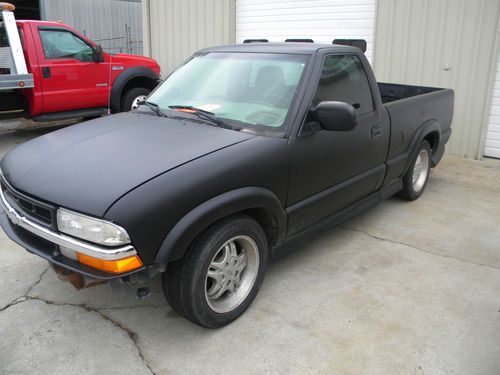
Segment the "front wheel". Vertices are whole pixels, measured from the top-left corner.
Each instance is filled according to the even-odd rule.
[[[253,219],[245,215],[238,215],[223,219],[209,227],[198,239],[182,260],[171,264],[164,275],[163,286],[166,297],[173,309],[196,324],[209,328],[218,328],[228,324],[240,316],[251,304],[261,286],[268,261],[268,249],[266,236],[260,225]]]
[[[127,112],[136,109],[141,101],[145,100],[151,91],[150,89],[142,87],[137,87],[129,90],[124,94],[121,103],[121,112]]]
[[[399,195],[405,199],[413,201],[420,197],[424,191],[427,184],[431,166],[432,151],[429,143],[424,139],[419,145],[416,153],[413,158],[409,169],[403,178],[403,189]]]

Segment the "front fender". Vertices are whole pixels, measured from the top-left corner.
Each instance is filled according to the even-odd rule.
[[[249,209],[261,208],[266,210],[271,215],[273,223],[276,228],[278,237],[277,242],[279,242],[283,239],[286,232],[287,218],[286,213],[276,195],[269,190],[261,187],[244,187],[224,193],[208,200],[192,210],[181,219],[177,223],[167,235],[156,255],[155,262],[161,264],[181,258],[184,254],[191,242],[207,227],[217,221],[229,215]]]
[[[112,113],[116,113],[120,112],[121,98],[123,90],[127,83],[131,80],[135,78],[142,77],[148,78],[153,80],[157,80],[158,78],[157,74],[153,70],[149,68],[139,66],[126,69],[117,77],[113,83],[111,90],[110,97],[110,107]]]

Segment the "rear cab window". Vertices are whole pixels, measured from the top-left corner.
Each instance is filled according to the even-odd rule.
[[[356,55],[327,55],[324,60],[320,78],[318,84],[312,103],[313,107],[322,101],[336,101],[345,102],[353,106],[359,115],[374,112],[374,105],[369,82],[364,69],[360,60]]]

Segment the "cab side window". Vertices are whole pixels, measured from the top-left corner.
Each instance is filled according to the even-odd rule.
[[[40,35],[46,59],[71,58],[86,62],[90,62],[94,60],[94,52],[91,46],[86,43],[86,42],[69,31],[63,30],[40,30]]]
[[[328,55],[325,59],[321,75],[313,101],[312,105],[316,105],[322,101],[336,101],[345,102],[353,106],[358,114],[370,113],[374,110],[373,102],[368,80],[360,60],[357,56],[351,55]]]

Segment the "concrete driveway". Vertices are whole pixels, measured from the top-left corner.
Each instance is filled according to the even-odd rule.
[[[0,374],[263,374],[500,374],[500,160],[474,161],[448,156],[432,174],[426,193],[416,202],[410,203],[394,198],[340,228],[326,232],[307,243],[292,255],[270,267],[262,288],[251,308],[236,322],[220,330],[203,329],[176,315],[164,301],[159,279],[154,280],[151,298],[137,301],[133,294],[103,286],[76,292],[70,284],[59,282],[44,261],[28,253],[0,234]]]
[[[79,122],[79,120],[69,120],[50,123],[50,126],[45,123],[40,123],[37,125],[27,125],[22,121],[12,119],[14,120],[0,120],[0,160],[6,152],[16,145],[27,141],[41,135],[45,134],[61,127],[74,124]]]

